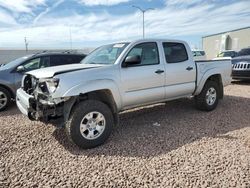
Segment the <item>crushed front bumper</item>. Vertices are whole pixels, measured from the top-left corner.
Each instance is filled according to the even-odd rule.
[[[34,99],[34,97],[28,94],[21,88],[17,90],[16,97],[16,102],[17,106],[19,109],[24,115],[29,116],[30,110],[31,112],[30,107],[30,100]]]
[[[64,102],[63,102],[56,104],[47,101],[43,99],[35,99],[34,96],[28,94],[21,88],[17,90],[16,99],[16,103],[19,109],[24,115],[28,116],[30,120],[38,120],[44,122],[48,122],[51,120],[61,119],[63,117],[64,109]]]

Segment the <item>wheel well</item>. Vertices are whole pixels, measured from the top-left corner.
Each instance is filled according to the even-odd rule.
[[[13,91],[8,87],[4,85],[0,84],[0,88],[1,87],[7,90],[10,94],[12,99],[16,99],[15,98]]]
[[[224,93],[223,86],[222,78],[220,74],[215,74],[217,75],[213,75],[208,78],[207,81],[213,81],[217,83],[219,88],[219,98],[223,98]]]
[[[98,100],[102,102],[107,105],[111,110],[113,114],[116,125],[117,124],[119,123],[118,114],[118,112],[116,104],[112,94],[110,90],[106,89],[102,90],[93,91],[88,93],[82,94],[79,95],[79,99],[80,101],[90,99],[94,100]]]

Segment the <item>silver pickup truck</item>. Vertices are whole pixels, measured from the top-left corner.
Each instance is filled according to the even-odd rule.
[[[21,112],[26,115],[32,120],[36,120],[48,122],[58,120],[62,120],[68,136],[71,141],[82,148],[92,148],[105,142],[108,138],[114,125],[118,123],[119,116],[119,112],[133,108],[167,101],[185,97],[194,97],[197,108],[206,111],[210,111],[216,108],[219,100],[223,98],[223,87],[231,83],[231,64],[230,60],[194,62],[190,48],[186,42],[177,40],[151,40],[147,39],[130,42],[125,42],[107,45],[100,47],[87,56],[80,64],[60,66],[52,68],[46,68],[29,72],[23,77],[22,86],[17,92],[16,102]]]

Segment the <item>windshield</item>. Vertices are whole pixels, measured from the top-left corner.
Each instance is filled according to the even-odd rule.
[[[116,44],[106,45],[99,48],[98,48],[90,54],[84,59],[81,62],[81,63],[86,64],[114,64],[117,59],[119,56],[129,43],[118,43]]]
[[[0,66],[0,70],[9,69],[15,67],[19,65],[24,61],[31,56],[32,55],[28,56],[22,57],[10,62],[5,65],[1,67]]]
[[[230,51],[226,52],[222,52],[217,56],[220,57],[233,57],[234,56],[234,52],[233,51]]]
[[[239,57],[240,56],[250,55],[250,48],[246,48],[241,50],[238,52]]]
[[[205,52],[203,51],[192,51],[194,57],[195,56],[205,56]]]

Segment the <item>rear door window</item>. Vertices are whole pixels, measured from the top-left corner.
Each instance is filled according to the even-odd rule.
[[[44,56],[46,57],[42,57],[40,64],[40,68],[50,67],[50,57]]]
[[[80,63],[81,61],[82,59],[83,61],[84,56],[76,55],[78,56],[69,56],[71,59],[72,63]]]
[[[69,64],[73,64],[80,63],[80,62],[83,58],[83,56],[75,55],[77,56],[73,55],[55,55],[51,57],[51,66],[65,65]]]
[[[183,62],[188,60],[188,55],[184,44],[180,43],[166,42],[164,43],[163,44],[164,51],[165,55],[165,58],[167,63],[178,63]]]

